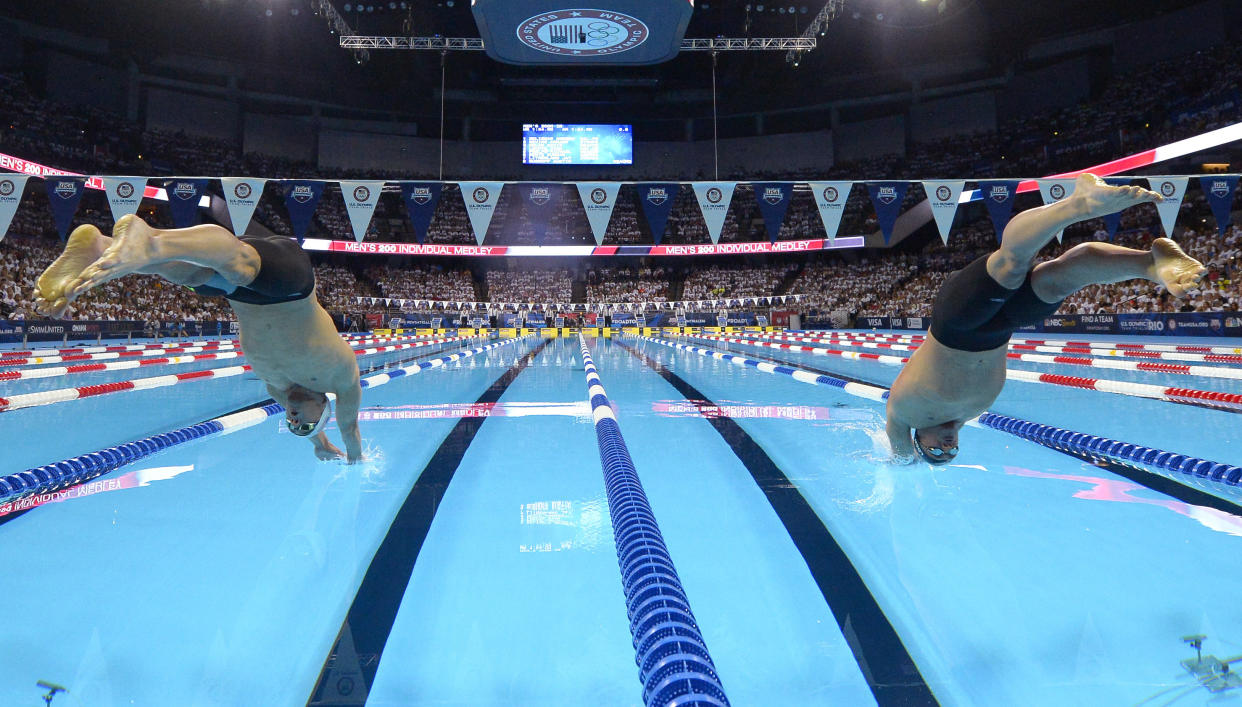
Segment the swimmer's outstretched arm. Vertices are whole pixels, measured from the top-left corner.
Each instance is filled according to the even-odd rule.
[[[348,463],[356,463],[363,459],[361,436],[358,421],[358,415],[361,403],[362,393],[361,386],[356,376],[352,385],[337,392],[336,407],[336,418],[339,429],[346,448],[346,455]]]

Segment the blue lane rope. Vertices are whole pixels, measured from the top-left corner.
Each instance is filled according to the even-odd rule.
[[[0,503],[16,501],[30,496],[53,492],[89,481],[117,469],[174,446],[224,431],[253,425],[285,411],[281,405],[274,403],[265,406],[227,415],[135,441],[0,477]],[[363,388],[381,385],[395,378],[413,374],[519,341],[521,338],[513,338],[439,357],[364,378],[361,382]]]
[[[580,334],[579,338],[611,517],[640,679],[644,686],[643,697],[646,707],[695,705],[723,707],[730,704],[726,696],[642,486],[586,343]]]
[[[1197,487],[1220,493],[1222,485],[1228,487],[1232,496],[1242,485],[1242,467],[1231,465],[1037,423],[986,411],[977,418],[979,424],[1011,434],[1054,449],[1071,451],[1102,458],[1124,465],[1155,468],[1173,475],[1160,474],[1180,482],[1189,481]],[[740,366],[753,367],[766,372],[782,374],[803,382],[839,388],[853,395],[879,401],[887,401],[889,391],[881,387],[858,383],[770,362],[752,359],[714,349],[682,344],[646,336],[637,336],[640,339],[726,361]]]

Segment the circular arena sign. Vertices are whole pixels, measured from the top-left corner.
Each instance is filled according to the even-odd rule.
[[[516,32],[519,41],[525,46],[545,53],[574,56],[595,56],[615,54],[632,49],[644,43],[649,38],[649,30],[641,20],[627,14],[611,11],[578,8],[552,11],[529,17],[518,25]]]

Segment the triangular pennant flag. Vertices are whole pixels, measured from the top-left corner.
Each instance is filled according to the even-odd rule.
[[[1045,205],[1060,201],[1072,194],[1075,188],[1076,178],[1059,178],[1057,179],[1041,179],[1037,180],[1042,200]],[[1063,229],[1055,235],[1059,243],[1063,239]]]
[[[1200,176],[1200,182],[1201,188],[1205,195],[1216,221],[1220,235],[1223,236],[1230,223],[1233,198],[1239,179],[1239,175],[1221,175],[1217,176]]]
[[[1112,241],[1120,225],[1121,219],[1121,211],[1117,211],[1101,217],[1107,231],[1108,241]],[[1104,179],[1105,183],[1114,186],[1129,186],[1133,178],[1127,177],[1109,177]]]
[[[6,234],[22,198],[25,185],[29,177],[21,174],[2,174],[0,178],[0,242]]]
[[[341,181],[340,186],[356,243],[364,240],[367,228],[370,223],[384,184],[384,181]]]
[[[528,222],[532,225],[536,244],[542,245],[544,240],[549,222],[561,195],[561,184],[533,183],[521,185],[521,192],[524,199],[525,210]]]
[[[813,194],[825,229],[826,235],[830,243],[834,243],[853,182],[847,181],[832,181],[830,182],[809,182]]]
[[[199,202],[206,188],[207,180],[200,178],[176,178],[165,181],[164,186],[166,191],[173,222],[175,228],[185,228],[199,225]]]
[[[287,191],[285,204],[288,210],[291,226],[295,237],[301,244],[309,227],[312,217],[322,193],[325,182],[317,180],[286,180]]]
[[[602,245],[621,183],[613,182],[578,182],[577,188],[597,245]]]
[[[877,220],[882,232],[885,244],[888,244],[908,186],[908,182],[868,182],[867,187],[877,214]]]
[[[123,217],[137,212],[144,194],[147,178],[143,177],[101,177],[101,179],[114,222],[119,220]]]
[[[753,184],[754,192],[769,238],[770,242],[775,242],[792,199],[793,189],[793,183],[787,182],[761,182]]]
[[[736,183],[732,182],[696,182],[692,185],[702,213],[708,229],[709,235],[713,244],[718,243],[722,229]]]
[[[1002,238],[1004,229],[1010,220],[1017,188],[1020,182],[1016,180],[979,181],[980,191],[991,220],[994,226],[997,242],[1000,243]]]
[[[71,223],[83,193],[86,177],[52,177],[46,179],[46,187],[49,204],[57,230],[62,241],[66,240]]]
[[[256,178],[222,177],[220,181],[232,225],[233,232],[239,236],[245,234],[251,222],[253,214],[262,195],[266,179]]]
[[[401,182],[403,200],[406,205],[409,218],[419,244],[424,242],[438,202],[442,192],[443,184],[439,182]]]
[[[1171,238],[1179,210],[1184,197],[1189,177],[1148,177],[1149,187],[1163,198],[1155,204],[1161,219],[1162,227],[1166,236]]]
[[[939,232],[943,243],[947,245],[950,235],[952,225],[959,203],[960,196],[965,184],[964,180],[925,180],[922,184],[931,208]]]
[[[665,233],[669,214],[670,214],[680,187],[679,183],[650,183],[637,185],[640,202],[655,244],[659,245]]]
[[[504,183],[500,182],[458,182],[473,231],[478,245],[482,245]]]

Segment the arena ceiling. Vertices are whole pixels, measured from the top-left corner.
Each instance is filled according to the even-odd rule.
[[[884,75],[906,67],[949,61],[993,73],[1023,58],[1026,49],[1040,39],[1139,20],[1194,4],[1194,0],[1047,0],[846,0],[844,14],[828,26],[819,46],[794,69],[780,52],[722,53],[717,71],[722,113],[827,102],[839,92],[884,90]],[[426,113],[438,95],[441,58],[434,52],[372,51],[367,63],[358,66],[350,53],[339,48],[324,19],[312,13],[310,0],[195,0],[101,3],[90,0],[25,0],[0,7],[1,14],[107,39],[115,52],[144,66],[169,53],[197,54],[239,63],[259,63],[264,74],[289,77],[289,91],[328,101],[346,95],[361,107],[386,108],[402,113]],[[710,106],[710,56],[686,53],[667,63],[645,67],[525,67],[497,63],[480,52],[457,52],[448,56],[447,73],[451,114],[512,117],[514,108],[535,119],[590,120],[615,115],[621,105],[629,121],[669,112],[669,101]],[[478,37],[468,0],[332,0],[335,8],[360,34]],[[797,36],[823,5],[822,0],[785,0],[775,3],[735,0],[698,0],[686,37]],[[530,114],[538,105],[546,109],[547,115]],[[826,90],[826,76],[838,79]]]

